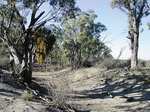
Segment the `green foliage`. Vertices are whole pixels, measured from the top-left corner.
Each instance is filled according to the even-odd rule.
[[[112,0],[112,6],[114,7],[123,6],[127,8],[128,8],[128,5],[132,2],[134,1],[132,0]]]
[[[104,42],[101,41],[101,33],[105,31],[106,29],[106,27],[102,24],[99,22],[95,22],[97,15],[95,15],[93,11],[88,11],[90,12],[77,12],[75,15],[77,16],[74,18],[68,18],[64,19],[64,20],[60,27],[53,26],[51,27],[53,35],[58,38],[57,39],[56,42],[52,51],[50,54],[50,62],[53,63],[58,64],[62,66],[64,65],[68,65],[68,64],[72,66],[72,68],[78,68],[84,64],[84,62],[89,60],[92,58],[96,60],[97,59],[103,59],[103,58],[111,56],[110,53],[111,52],[110,48],[107,47]]]
[[[51,50],[56,40],[56,39],[55,35],[53,35],[50,29],[43,27],[39,29],[36,34],[37,34],[37,37],[34,38],[37,39],[39,37],[43,38],[44,41],[46,45],[46,54],[48,54]]]
[[[68,60],[73,61],[72,64],[75,62],[77,65],[81,64],[82,66],[82,63],[92,57],[93,58],[103,58],[106,56],[110,56],[110,54],[111,50],[101,41],[100,36],[101,38],[101,33],[106,30],[106,27],[102,24],[98,22],[99,23],[95,23],[95,20],[97,16],[94,14],[95,13],[91,11],[86,13],[84,12],[80,12],[80,14],[74,18],[64,21],[63,25],[64,33],[63,38],[64,36],[63,45],[64,51],[66,55],[67,58],[68,56]]]
[[[63,51],[62,46],[58,45],[58,43],[57,41],[53,47],[53,50],[50,52],[49,57],[50,55],[51,64],[57,64],[61,66],[69,64],[68,63],[66,57],[64,53],[66,51]]]
[[[142,18],[148,16],[150,13],[150,12],[149,8],[150,4],[149,0],[112,0],[112,7],[114,8],[116,7],[120,9],[124,12],[133,17],[135,17],[136,21],[137,22],[139,22],[140,23]]]
[[[146,16],[149,15],[149,0],[112,0],[112,7],[117,7],[121,9],[122,11],[135,13],[135,17],[136,15],[138,17],[140,13],[140,16]],[[142,12],[142,15],[141,14]]]

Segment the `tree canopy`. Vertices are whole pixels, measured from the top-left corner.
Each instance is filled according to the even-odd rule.
[[[92,57],[95,58],[100,58],[110,55],[110,50],[101,40],[101,33],[106,30],[106,27],[101,23],[100,22],[96,23],[95,20],[97,16],[94,12],[90,11],[91,12],[81,12],[74,18],[64,21],[63,26],[64,39],[63,44],[65,51],[66,49],[66,56],[67,54],[68,58],[72,58],[69,60],[72,61],[71,63],[76,66],[82,65],[83,61],[87,60]],[[72,63],[77,63],[75,64]]]

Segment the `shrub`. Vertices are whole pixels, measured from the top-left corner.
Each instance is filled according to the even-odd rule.
[[[104,59],[105,60],[101,63],[101,67],[108,69],[121,68],[128,68],[129,70],[130,66],[130,60],[121,60],[109,58],[108,58]]]
[[[31,101],[33,99],[33,95],[31,91],[27,90],[26,89],[22,95],[22,98],[26,101]]]

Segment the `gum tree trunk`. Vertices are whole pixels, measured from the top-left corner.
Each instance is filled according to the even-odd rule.
[[[16,78],[17,76],[22,77],[23,81],[29,84],[31,83],[32,77],[32,52],[28,52],[24,59],[19,57],[22,57],[18,55],[13,48],[13,47],[8,48],[11,49],[10,61],[13,62],[12,65],[12,71]]]
[[[140,22],[136,20],[136,18],[131,15],[129,15],[129,37],[131,44],[131,69],[136,69],[138,66],[138,56],[139,42],[139,24]]]
[[[32,79],[32,57],[30,60],[30,56],[27,60],[26,58],[25,64],[24,68],[23,66],[24,69],[21,74],[23,77],[23,81],[29,84],[31,83]]]
[[[134,37],[134,42],[132,42],[132,43],[131,47],[132,45],[131,50],[131,69],[136,69],[138,64],[138,54],[139,42],[139,38],[137,34],[135,34]]]
[[[23,80],[25,82],[29,84],[31,83],[32,79],[32,54],[33,56],[32,51],[32,43],[31,45],[32,40],[29,38],[32,36],[28,35],[25,37],[25,41],[23,47],[25,49],[22,49],[22,54],[18,53],[15,47],[14,49],[14,46],[9,46],[8,44],[8,46],[10,52],[10,56],[11,60],[9,61],[13,62],[12,66],[12,70],[13,74],[17,77],[21,77]]]
[[[23,72],[22,70],[23,81],[28,83],[29,85],[31,83],[32,79],[32,46],[34,46],[30,43],[32,43],[32,39],[30,34],[31,34],[30,30],[26,36],[25,35],[24,49],[24,55],[25,59],[24,57],[25,62],[24,60],[25,64]]]

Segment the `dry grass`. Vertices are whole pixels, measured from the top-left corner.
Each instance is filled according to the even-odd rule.
[[[33,100],[33,96],[34,96],[31,91],[25,90],[22,95],[21,97],[26,101],[32,101]]]

